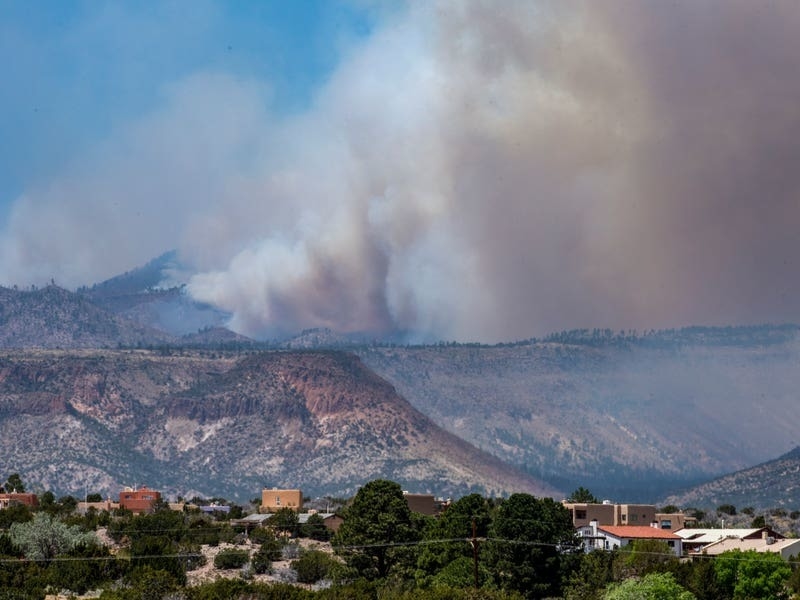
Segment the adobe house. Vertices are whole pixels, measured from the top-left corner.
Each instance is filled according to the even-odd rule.
[[[302,510],[303,502],[303,498],[302,491],[298,489],[280,489],[276,488],[268,489],[264,488],[262,491],[261,505],[260,512],[275,512],[283,508],[290,508],[298,513]]]
[[[9,493],[0,493],[0,509],[4,509],[16,505],[25,505],[30,507],[34,507],[38,506],[38,497],[32,493],[24,493],[13,492]]]
[[[600,503],[573,503],[564,501],[562,504],[569,510],[575,527],[586,527],[594,520],[600,525],[621,526],[625,525],[634,526],[649,526],[656,522],[661,529],[670,530],[678,530],[695,521],[695,519],[680,512],[674,513],[657,513],[655,505],[635,504],[614,504],[608,501]]]
[[[119,508],[126,509],[136,514],[147,513],[152,512],[155,503],[161,500],[161,493],[144,486],[138,489],[127,487],[119,494]]]
[[[614,504],[608,501],[601,503],[571,503],[566,501],[562,503],[571,513],[574,527],[588,526],[591,521],[595,520],[601,525],[648,525],[654,521],[657,513],[654,505],[623,504]]]
[[[93,502],[79,501],[77,505],[77,510],[79,514],[85,514],[92,508],[99,512],[104,511],[111,512],[111,511],[119,508],[119,504],[110,500],[108,497],[105,501]]]
[[[431,516],[438,514],[437,504],[434,496],[430,494],[416,494],[403,491],[403,495],[407,503],[410,510],[424,515]]]

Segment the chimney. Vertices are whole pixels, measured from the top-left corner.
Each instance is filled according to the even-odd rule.
[[[598,520],[596,519],[592,519],[589,524],[592,532],[592,536],[595,537],[597,536]]]
[[[654,520],[655,521],[651,521],[650,526],[653,528],[658,529],[659,527],[658,522]]]

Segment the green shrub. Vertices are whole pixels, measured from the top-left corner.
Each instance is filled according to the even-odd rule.
[[[737,514],[735,505],[729,504],[723,504],[717,507],[717,512],[721,514],[726,514],[731,516],[735,516]]]
[[[270,572],[273,560],[279,560],[281,556],[280,546],[273,547],[274,543],[272,542],[265,542],[253,556],[252,561],[252,566],[255,573],[260,574],[264,574]]]
[[[248,584],[242,580],[232,579],[221,579],[192,588],[189,592],[192,600],[227,600],[233,598],[240,598],[248,589]]]
[[[147,565],[135,568],[126,579],[129,587],[126,596],[130,598],[136,598],[139,600],[162,600],[167,594],[176,590],[180,587],[181,583],[168,571],[157,569]]]
[[[214,557],[214,566],[219,569],[233,569],[240,568],[249,562],[249,554],[246,550],[230,549],[223,549]]]
[[[315,550],[311,550],[302,553],[300,558],[291,563],[292,568],[297,572],[297,581],[301,583],[314,583],[329,576],[331,569],[338,564],[336,560],[328,554],[324,552]]]
[[[263,527],[256,527],[250,531],[248,535],[249,539],[254,543],[262,544],[266,541],[276,539],[274,532],[270,529]]]

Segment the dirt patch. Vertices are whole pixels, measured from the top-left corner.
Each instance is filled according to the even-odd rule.
[[[246,550],[251,558],[261,545],[249,542],[239,544],[222,543],[216,546],[203,545],[200,550],[206,560],[206,564],[194,570],[187,572],[187,586],[193,586],[200,585],[222,579],[235,579],[242,576],[242,569],[217,569],[214,565],[214,559],[220,551],[228,549]],[[273,562],[271,572],[266,574],[253,574],[252,581],[259,582],[281,582],[294,583],[296,579],[294,572],[289,564],[297,557]],[[332,554],[331,544],[305,539],[293,540],[300,549],[311,549],[323,551]]]

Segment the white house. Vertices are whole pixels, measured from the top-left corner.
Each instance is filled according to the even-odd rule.
[[[585,550],[589,552],[595,549],[610,550],[623,547],[637,540],[654,540],[666,543],[677,556],[683,555],[682,538],[671,531],[662,529],[656,525],[650,526],[633,526],[629,525],[613,526],[599,526],[596,521],[592,521],[588,526],[581,527],[577,530],[579,537],[583,540]]]

